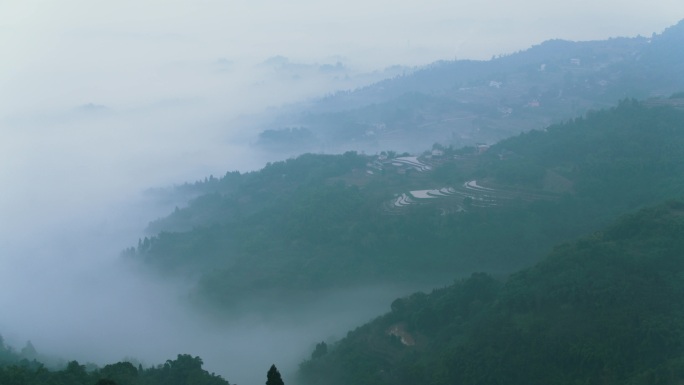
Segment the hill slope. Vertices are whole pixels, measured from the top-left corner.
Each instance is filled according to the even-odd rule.
[[[355,330],[326,353],[321,352],[301,366],[302,381],[307,384],[411,384],[420,383],[443,384],[466,383],[491,384],[574,384],[578,383],[631,384],[679,383],[684,377],[684,308],[681,299],[684,294],[684,201],[672,202],[625,217],[605,230],[575,242],[559,246],[544,261],[501,282],[481,273],[426,295],[420,293],[394,301],[391,312]]]
[[[309,155],[269,165],[258,173],[228,173],[225,177],[183,187],[201,195],[189,205],[150,226],[158,235],[142,240],[126,254],[171,275],[193,276],[198,280],[194,298],[227,309],[239,301],[261,298],[278,299],[283,306],[329,289],[374,283],[410,284],[438,284],[479,270],[504,275],[540,260],[554,244],[598,229],[625,212],[684,194],[684,111],[668,106],[653,107],[634,101],[625,101],[615,108],[506,140],[479,154],[475,149],[444,149],[443,155],[414,157],[391,154],[386,158],[348,153],[344,155]]]
[[[484,61],[450,61],[438,62],[407,75],[388,80],[351,92],[342,92],[279,118],[263,130],[258,143],[268,148],[316,151],[343,148],[376,152],[389,148],[402,151],[419,151],[437,142],[457,146],[492,143],[523,131],[540,128],[583,114],[588,110],[613,106],[616,100],[628,97],[641,99],[666,96],[684,89],[684,59],[681,48],[684,44],[684,21],[652,37],[614,38],[608,40],[579,42],[551,40],[524,51]]]

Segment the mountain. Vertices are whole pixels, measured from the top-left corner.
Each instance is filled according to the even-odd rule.
[[[684,62],[681,47],[684,43],[684,20],[660,33],[650,37],[612,38],[607,40],[578,42],[559,40],[546,41],[527,50],[482,61],[464,60],[437,62],[403,76],[399,76],[353,91],[340,92],[298,109],[289,110],[264,128],[257,144],[275,150],[289,149],[303,151],[351,149],[375,152],[390,148],[401,151],[419,151],[437,142],[458,147],[480,143],[492,143],[521,132],[545,127],[583,114],[589,110],[612,107],[617,100],[630,97],[640,99],[665,97],[684,88]],[[289,131],[294,127],[298,128],[308,135],[292,135]],[[272,138],[283,139],[276,143]]]
[[[257,308],[266,306],[259,300],[271,303],[265,308],[288,307],[336,289],[382,283],[412,287],[441,284],[480,270],[502,276],[539,261],[556,244],[599,229],[624,213],[684,194],[684,112],[679,106],[683,99],[673,98],[666,104],[625,100],[614,108],[589,113],[584,117],[519,135],[494,145],[458,149],[438,147],[419,156],[389,152],[374,157],[351,152],[341,155],[306,155],[268,165],[260,171],[243,174],[235,172],[178,188],[186,193],[198,195],[189,205],[149,225],[152,234],[124,253],[129,257],[169,276],[194,279],[193,301],[228,311],[241,303],[254,303]]]
[[[626,216],[610,227],[574,242],[560,245],[543,261],[502,281],[480,272],[429,294],[419,293],[392,302],[392,311],[349,333],[346,338],[330,346],[322,342],[311,358],[300,366],[301,384],[459,384],[669,384],[680,383],[684,378],[684,310],[681,299],[684,293],[684,201],[676,200]]]

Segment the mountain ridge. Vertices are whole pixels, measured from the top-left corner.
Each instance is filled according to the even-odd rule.
[[[328,151],[356,149],[373,152],[391,148],[400,151],[418,151],[436,142],[457,146],[492,143],[520,132],[536,129],[584,114],[589,110],[611,107],[618,99],[664,97],[684,88],[684,69],[679,48],[684,42],[684,23],[680,22],[651,37],[612,38],[604,40],[577,42],[557,39],[543,42],[526,50],[483,61],[471,60],[439,61],[418,69],[407,75],[385,80],[353,91],[340,92],[280,116],[261,132],[276,132],[295,127],[306,130],[307,135],[302,137],[284,135],[281,145],[268,141],[256,141],[258,146],[278,151]]]
[[[588,113],[586,117],[519,135],[488,147],[459,149],[438,147],[419,156],[392,153],[370,156],[350,152],[343,155],[308,155],[267,165],[262,171],[243,174],[233,173],[185,188],[201,192],[197,200],[153,225],[158,233],[125,252],[132,258],[173,277],[179,275],[196,279],[195,299],[224,310],[255,297],[278,298],[279,304],[287,308],[314,293],[372,283],[421,285],[444,282],[477,270],[504,275],[538,261],[553,245],[607,225],[619,215],[684,193],[684,162],[679,154],[684,150],[684,111],[668,106],[653,106],[627,99],[616,108]]]

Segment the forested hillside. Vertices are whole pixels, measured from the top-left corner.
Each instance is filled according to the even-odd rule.
[[[341,148],[363,148],[369,151],[377,151],[389,148],[413,151],[427,147],[436,142],[451,144],[458,147],[480,143],[492,143],[523,131],[540,128],[584,114],[587,110],[612,107],[617,100],[628,97],[641,99],[667,96],[684,88],[684,59],[681,48],[684,44],[684,21],[650,37],[614,38],[608,40],[579,42],[556,40],[547,41],[524,51],[495,57],[487,61],[458,60],[438,62],[407,75],[384,81],[358,90],[338,93],[286,116],[281,116],[263,131],[257,143],[272,150],[285,148],[314,151]]]
[[[684,377],[684,309],[681,299],[684,293],[684,201],[676,200],[626,216],[610,227],[574,242],[560,245],[543,261],[502,281],[481,273],[428,294],[419,293],[394,301],[391,312],[349,333],[345,339],[331,346],[321,343],[310,360],[301,365],[300,372],[303,384],[418,384],[669,384],[680,383]]]
[[[192,298],[225,309],[252,298],[277,299],[285,306],[329,289],[372,283],[438,284],[479,270],[502,275],[530,265],[542,258],[554,244],[594,231],[625,213],[684,193],[684,112],[672,106],[656,106],[627,99],[615,108],[596,112],[546,129],[523,134],[490,147],[457,149],[443,148],[416,157],[388,152],[373,157],[350,152],[343,155],[309,155],[267,165],[263,170],[246,174],[228,173],[222,178],[180,187],[199,195],[190,205],[151,225],[152,232],[159,232],[125,253],[166,274],[193,277],[198,281]]]

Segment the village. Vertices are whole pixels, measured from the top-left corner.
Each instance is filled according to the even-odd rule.
[[[444,215],[453,214],[463,212],[476,208],[489,208],[506,204],[515,200],[530,201],[544,199],[555,199],[556,195],[538,191],[525,190],[497,184],[490,180],[467,180],[457,185],[433,186],[434,182],[420,176],[434,171],[438,167],[447,162],[463,162],[471,160],[487,151],[490,146],[486,144],[477,144],[474,154],[462,155],[454,154],[446,155],[444,150],[437,148],[419,155],[402,154],[396,157],[396,154],[383,152],[366,164],[366,176],[370,178],[386,173],[395,173],[415,181],[426,180],[421,183],[430,184],[422,188],[412,189],[395,193],[393,198],[383,204],[384,212],[391,214],[403,214],[407,208],[425,205],[435,206]],[[504,162],[512,154],[502,153],[497,158]]]

